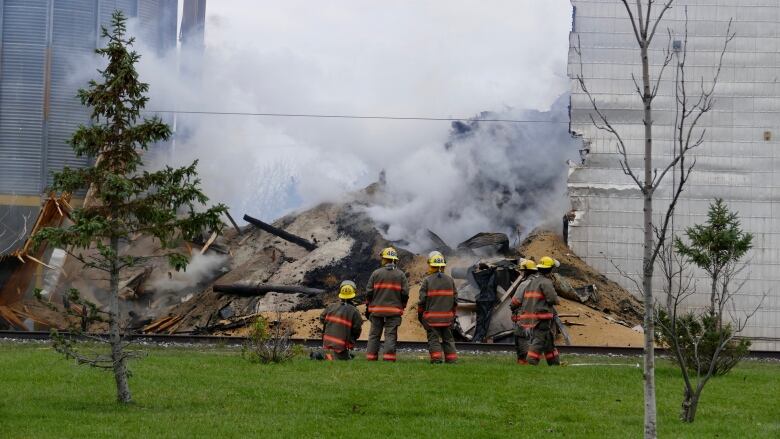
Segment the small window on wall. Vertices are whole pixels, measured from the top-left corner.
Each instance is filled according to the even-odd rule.
[[[764,131],[763,136],[764,141],[771,141],[772,139],[772,132],[770,131]]]

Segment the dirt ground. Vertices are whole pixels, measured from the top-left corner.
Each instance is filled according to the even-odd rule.
[[[565,317],[561,319],[566,325],[573,345],[592,346],[617,346],[626,347],[642,345],[643,334],[619,323],[612,316],[578,303],[562,299],[561,304],[557,307],[559,314],[578,314],[577,317]],[[281,313],[281,318],[294,332],[295,337],[311,339],[318,339],[321,335],[321,326],[319,319],[322,309]],[[416,304],[419,292],[419,285],[414,285],[410,290],[410,299],[399,330],[399,340],[406,341],[426,341],[425,332],[416,317]],[[370,322],[365,321],[362,330],[360,340],[367,340]],[[246,335],[248,331],[245,327],[230,333],[234,335]],[[278,317],[277,313],[261,313],[267,319],[274,320]],[[362,305],[357,308],[363,314],[366,306]],[[561,339],[557,343],[564,343]]]
[[[520,251],[524,256],[538,259],[545,254],[560,260],[561,266],[558,271],[574,288],[591,284],[597,285],[599,297],[598,309],[562,298],[557,310],[562,314],[577,314],[577,317],[563,317],[574,345],[641,346],[643,337],[641,332],[630,329],[641,321],[641,303],[618,285],[594,270],[573,254],[556,234],[545,232],[532,234],[522,245]],[[246,262],[223,277],[220,282],[228,283],[238,281],[251,273],[267,270],[269,277],[279,276],[279,266],[287,264],[280,259],[282,254],[294,253],[296,258],[307,259],[304,251],[280,242],[252,242],[258,238],[254,236],[239,247],[250,246],[255,249],[242,258]],[[426,273],[427,267],[425,257],[420,255],[407,255],[400,265],[408,274],[410,286],[410,299],[399,330],[399,339],[406,341],[422,341],[426,339],[424,330],[416,318],[416,307],[420,284]],[[323,308],[319,306],[313,309],[284,312],[263,312],[259,314],[272,321],[280,318],[293,332],[294,337],[313,339],[321,337],[321,326],[319,318]],[[182,304],[179,309],[185,308],[189,317],[199,316],[200,322],[214,310],[231,303],[235,306],[248,300],[223,296],[208,289],[192,305]],[[474,262],[474,257],[451,257],[448,269],[468,266]],[[295,220],[300,220],[309,215],[326,215],[332,219],[337,214],[329,208],[308,212]],[[238,328],[217,333],[235,335],[247,335],[248,328]],[[346,259],[350,263],[347,249],[340,250],[331,257]],[[329,291],[322,300],[327,303],[337,300],[335,291]],[[321,242],[336,242],[338,235],[332,232],[331,237],[321,236]],[[360,340],[367,339],[370,324],[365,321]],[[276,248],[279,254],[275,255],[260,251],[261,248]],[[369,270],[375,268],[378,261],[371,261],[372,265]],[[366,308],[362,304],[359,308],[362,315]],[[317,262],[311,261],[303,271]],[[237,237],[228,237],[229,242]],[[250,311],[247,306],[244,315]]]

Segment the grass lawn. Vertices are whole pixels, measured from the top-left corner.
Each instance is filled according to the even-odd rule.
[[[131,387],[136,404],[124,407],[116,404],[112,374],[67,362],[45,345],[0,343],[0,438],[127,437],[131,438],[256,437],[444,437],[459,438],[502,437],[642,437],[642,369],[606,365],[556,368],[515,366],[510,355],[463,356],[458,365],[430,365],[422,354],[403,354],[397,364],[357,362],[325,363],[302,359],[283,365],[259,365],[246,362],[235,349],[213,348],[187,349],[151,349],[148,358],[132,363]],[[659,437],[724,438],[780,438],[780,363],[745,361],[728,376],[712,381],[705,390],[694,425],[685,425],[677,420],[682,389],[679,373],[666,361],[659,362],[658,378]],[[570,363],[636,363],[640,358],[567,357]]]

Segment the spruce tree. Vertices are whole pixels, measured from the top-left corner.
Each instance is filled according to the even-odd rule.
[[[147,102],[148,84],[141,82],[136,67],[141,55],[130,49],[135,39],[127,35],[126,18],[119,10],[112,14],[110,33],[104,26],[101,32],[107,44],[95,52],[108,60],[105,69],[99,71],[100,81],[91,80],[86,89],[79,90],[78,97],[82,104],[91,108],[91,124],[80,126],[69,141],[77,156],[95,159],[93,165],[81,169],[66,168],[54,175],[52,192],[71,193],[87,189],[88,202],[71,213],[72,224],[61,228],[44,228],[33,239],[64,249],[87,267],[107,272],[109,278],[108,305],[107,312],[82,300],[93,318],[100,318],[108,323],[110,354],[90,354],[72,337],[55,337],[55,349],[82,363],[114,371],[118,402],[131,402],[127,363],[130,354],[126,348],[118,293],[121,272],[125,269],[143,264],[152,257],[124,255],[122,249],[128,238],[142,234],[153,236],[166,253],[171,266],[178,270],[186,268],[188,257],[175,250],[183,240],[190,240],[205,230],[221,231],[223,225],[219,217],[225,210],[223,204],[207,208],[208,199],[201,190],[196,168],[197,160],[188,166],[151,171],[144,168],[143,155],[151,145],[169,139],[172,130],[158,117],[144,118],[141,114]],[[79,300],[77,292],[71,291],[72,299]]]

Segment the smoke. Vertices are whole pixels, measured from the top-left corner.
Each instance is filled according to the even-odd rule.
[[[229,264],[229,260],[228,256],[216,253],[211,253],[205,254],[195,253],[189,262],[185,271],[179,271],[171,270],[166,273],[160,272],[158,277],[149,281],[148,286],[155,294],[155,300],[167,294],[173,294],[177,296],[182,296],[187,293],[203,284],[211,281],[225,270]]]
[[[336,0],[312,9],[309,1],[292,1],[279,3],[243,1],[209,3],[205,52],[158,55],[139,39],[135,47],[142,55],[138,70],[143,81],[150,83],[148,110],[176,109],[225,112],[337,114],[462,117],[493,109],[483,117],[538,119],[565,117],[561,104],[547,112],[555,99],[567,90],[566,66],[571,7],[568,0],[542,2],[497,0],[488,7],[467,1],[455,1],[442,5],[403,1],[387,3],[380,9],[369,3]],[[226,203],[236,219],[244,213],[269,221],[289,212],[325,201],[334,201],[375,181],[381,170],[386,170],[388,183],[382,205],[368,208],[370,215],[387,226],[387,237],[425,245],[421,231],[431,228],[453,244],[478,231],[512,231],[518,224],[530,229],[551,212],[558,218],[566,201],[560,190],[569,143],[565,124],[522,124],[468,123],[454,131],[448,122],[283,118],[182,114],[175,118],[175,142],[157,149],[146,158],[148,167],[187,164],[198,158],[203,187],[212,201]],[[550,190],[537,192],[529,188],[547,185]],[[173,125],[173,115],[160,114]]]
[[[567,132],[568,96],[561,96],[548,112],[509,110],[498,113],[484,112],[469,123],[453,122],[449,141],[444,144],[420,149],[400,166],[387,169],[387,184],[383,203],[366,208],[371,216],[386,227],[386,237],[391,240],[409,241],[413,250],[420,250],[431,243],[426,230],[434,231],[452,246],[472,235],[486,231],[499,231],[518,238],[551,220],[557,225],[561,217],[569,208],[566,194],[567,160],[575,159],[580,143]],[[480,122],[480,119],[544,120],[551,123],[506,123]]]

